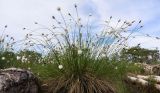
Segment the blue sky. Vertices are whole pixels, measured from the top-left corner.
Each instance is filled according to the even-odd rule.
[[[57,7],[60,7],[66,11],[71,11],[69,12],[74,13],[73,5],[76,3],[78,4],[79,12],[81,16],[85,19],[87,15],[91,13],[93,16],[93,22],[100,22],[105,20],[111,16],[115,19],[130,20],[130,21],[134,20],[139,21],[137,20],[142,20],[142,24],[144,25],[144,28],[140,30],[140,32],[149,34],[152,36],[156,37],[160,37],[160,9],[159,4],[160,6],[160,0],[0,0],[0,30],[2,30],[5,24],[6,25],[7,23],[8,27],[6,33],[10,34],[16,38],[19,39],[23,38],[24,36],[27,32],[22,30],[23,26],[32,29],[37,28],[34,24],[35,21],[44,24],[48,26],[52,26],[53,20],[51,20],[51,16],[54,15],[58,16],[57,10],[56,12]],[[149,48],[153,48],[158,47],[160,50],[160,40],[157,40],[153,38],[145,37],[139,37],[135,39],[130,41],[128,44],[132,46],[138,44],[138,43],[142,43],[142,47]]]

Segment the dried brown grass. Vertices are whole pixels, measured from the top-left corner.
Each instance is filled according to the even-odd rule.
[[[47,93],[115,93],[115,91],[113,87],[107,82],[104,80],[98,79],[98,78],[94,76],[89,74],[86,74],[80,77],[71,76],[71,78],[62,77],[50,80],[48,80],[48,89]]]

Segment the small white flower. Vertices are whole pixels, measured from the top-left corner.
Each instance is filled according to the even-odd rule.
[[[152,58],[152,56],[150,55],[148,55],[148,59],[151,60]]]
[[[63,68],[63,65],[59,65],[58,68],[61,69]]]
[[[28,66],[28,70],[31,70],[30,66],[29,68]]]
[[[78,50],[78,53],[79,55],[82,54],[82,50]]]
[[[116,66],[115,69],[116,70],[119,68]]]
[[[54,64],[54,61],[51,61],[52,64]]]
[[[102,59],[103,58],[107,56],[104,54],[101,55]]]
[[[31,55],[28,56],[31,57]]]
[[[23,60],[28,61],[28,59],[26,58]]]
[[[19,56],[17,56],[17,60],[20,60],[22,58]]]
[[[40,75],[38,71],[37,75],[39,76]]]
[[[27,61],[25,57],[26,56],[22,56],[22,60],[21,58],[22,63],[25,63]]]
[[[23,63],[25,63],[25,60],[23,59],[20,61]]]
[[[42,61],[40,58],[38,61],[39,65]]]
[[[25,59],[25,56],[22,56],[22,59]]]
[[[137,65],[137,63],[134,63],[134,65]]]
[[[5,60],[5,57],[0,58],[3,60]]]

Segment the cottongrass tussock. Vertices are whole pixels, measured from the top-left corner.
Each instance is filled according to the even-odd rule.
[[[118,53],[125,47],[127,47],[127,41],[131,38],[133,38],[133,33],[141,28],[141,21],[138,22],[134,21],[123,21],[120,19],[114,22],[112,16],[103,22],[97,22],[97,25],[92,19],[94,14],[89,13],[85,18],[79,16],[78,7],[75,3],[74,8],[76,12],[72,14],[73,13],[64,13],[60,7],[56,8],[58,13],[59,11],[60,17],[52,16],[54,23],[53,25],[49,27],[44,25],[34,21],[34,24],[40,27],[32,30],[25,27],[22,29],[31,31],[25,35],[24,39],[18,42],[19,50],[14,56],[13,62],[14,61],[18,63],[10,65],[20,67],[18,66],[24,67],[29,70],[37,70],[37,75],[41,78],[41,72],[48,77],[52,77],[44,83],[47,83],[49,88],[47,93],[116,93],[115,89],[112,85],[105,77],[109,76],[108,72],[105,70],[109,69],[111,71],[119,71],[120,67],[113,64],[117,63],[112,63],[113,59],[116,55]],[[13,46],[14,42],[15,42],[14,38],[7,35],[2,34],[0,38],[0,50],[5,50],[9,47]],[[9,59],[5,57],[0,56],[2,61]],[[9,40],[10,44],[5,42],[6,38],[9,38]],[[36,64],[36,68],[32,67]],[[8,48],[14,50],[14,48]],[[7,27],[5,25],[5,30]],[[42,67],[44,71],[41,70]],[[87,18],[87,20],[84,19]],[[52,72],[52,74],[49,73]]]
[[[115,54],[120,52],[124,47],[127,47],[127,43],[128,39],[132,38],[133,33],[141,28],[141,20],[137,23],[134,21],[123,21],[119,19],[116,23],[112,23],[113,18],[112,16],[107,20],[99,24],[93,24],[92,17],[92,13],[87,16],[88,20],[84,20],[84,18],[79,16],[78,7],[75,3],[74,9],[75,7],[75,14],[69,13],[63,13],[63,11],[59,6],[56,11],[60,13],[60,17],[52,16],[54,23],[50,28],[37,22],[34,24],[40,26],[39,28],[34,30],[29,31],[32,31],[26,35],[25,42],[26,47],[29,46],[28,48],[35,51],[34,48],[42,54],[44,60],[43,61],[47,64],[53,63],[54,67],[58,73],[56,77],[49,81],[49,93],[115,93],[115,91],[111,84],[106,81],[103,77],[108,75],[106,73],[98,74],[106,69],[104,68],[107,67],[107,64],[104,64],[104,61],[110,61]],[[117,67],[112,68],[116,70],[119,68]],[[25,28],[24,30],[29,30],[29,29]],[[101,76],[101,78],[98,77]]]

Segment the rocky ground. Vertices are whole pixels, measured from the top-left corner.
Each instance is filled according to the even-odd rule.
[[[37,79],[33,74],[32,72],[26,70],[14,68],[10,68],[6,69],[0,70],[0,93],[38,93],[39,91],[39,85]]]
[[[43,87],[44,92],[46,88],[47,91],[48,89],[48,84],[44,84],[40,85],[38,80],[32,72],[27,70],[15,68],[10,68],[6,69],[1,69],[0,72],[0,93],[40,93],[40,89]],[[135,65],[138,65],[142,67],[143,67],[144,72],[145,73],[141,75],[139,74],[129,73],[126,77],[125,81],[128,87],[134,93],[160,93],[160,65],[155,65],[141,64],[139,63]]]
[[[160,93],[160,65],[154,65],[142,64],[138,64],[136,65],[142,66],[144,71],[144,75],[138,75],[130,73],[127,76],[125,80],[126,83],[132,91],[134,93]]]

